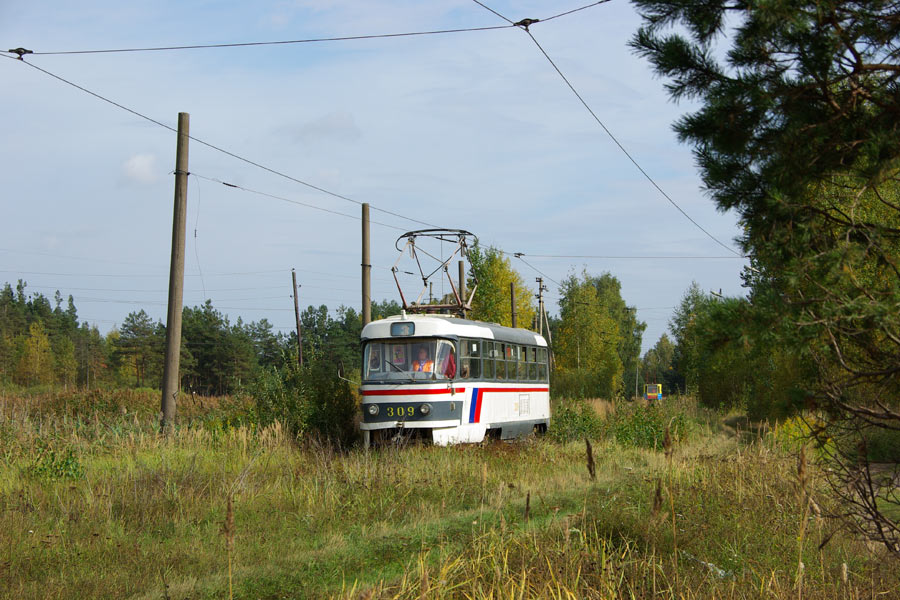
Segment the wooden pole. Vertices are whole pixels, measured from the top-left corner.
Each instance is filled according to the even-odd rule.
[[[362,325],[364,326],[371,322],[371,274],[370,241],[369,203],[362,203],[362,260],[361,264],[362,270]]]
[[[458,283],[459,295],[461,300],[464,306],[466,303],[466,291],[465,268],[464,261],[459,259],[458,264],[458,277],[459,285]],[[466,316],[466,309],[462,308],[462,315],[464,319]]]
[[[186,217],[186,204],[189,168],[188,152],[189,146],[189,113],[179,113],[176,150],[174,205],[168,303],[166,330],[166,351],[164,367],[161,406],[161,431],[168,432],[174,427],[176,415],[176,400],[180,385],[179,368],[182,325]]]
[[[511,324],[513,328],[517,328],[517,313],[515,293],[515,286],[514,282],[510,282],[510,290],[511,312]]]
[[[297,338],[298,360],[298,364],[301,368],[303,366],[302,345],[302,336],[298,294],[299,296],[299,287],[296,280],[296,273],[293,267],[291,271],[292,277],[292,284],[295,314]]]
[[[635,398],[639,397],[638,396],[638,379],[640,363],[639,361],[640,357],[639,355],[636,360],[636,364],[635,366],[636,370],[635,377]]]
[[[539,287],[538,296],[539,303],[538,310],[538,321],[539,335],[543,336],[543,293],[544,289],[542,277],[537,277],[536,281]]]

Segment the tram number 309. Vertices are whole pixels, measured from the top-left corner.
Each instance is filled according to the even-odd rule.
[[[399,405],[397,406],[389,406],[385,407],[385,415],[389,417],[411,417],[415,416],[415,406],[411,405]]]

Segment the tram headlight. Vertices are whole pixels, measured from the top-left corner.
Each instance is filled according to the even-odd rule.
[[[379,408],[377,404],[369,404],[367,410],[370,415],[374,416],[378,414],[379,410]]]
[[[431,413],[432,407],[430,404],[426,403],[420,406],[420,411],[423,415],[427,415]]]

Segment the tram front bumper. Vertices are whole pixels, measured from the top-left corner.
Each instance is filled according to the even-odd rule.
[[[381,429],[394,427],[401,428],[425,428],[448,427],[460,424],[462,415],[462,400],[400,402],[388,400],[376,402],[365,402],[362,406],[363,418],[360,429],[367,430]]]

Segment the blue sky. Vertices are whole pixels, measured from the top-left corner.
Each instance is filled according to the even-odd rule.
[[[520,253],[549,278],[560,282],[570,272],[612,273],[621,280],[625,299],[647,323],[645,351],[665,329],[671,310],[694,279],[704,288],[739,296],[742,259],[556,259],[528,255],[725,256],[729,254],[690,223],[647,182],[584,109],[522,30],[507,29],[446,35],[213,50],[29,57],[27,61],[173,127],[179,110],[191,113],[191,134],[274,169],[373,206],[372,219],[409,230],[422,227],[373,210],[381,208],[434,224],[473,231],[482,242]],[[108,331],[133,310],[144,309],[155,318],[164,319],[173,191],[175,135],[12,60],[0,59],[0,133],[8,151],[0,166],[4,217],[0,223],[0,281],[27,280],[30,291],[72,293],[81,317]],[[468,0],[386,1],[154,2],[0,3],[0,48],[26,47],[36,52],[330,37],[501,25],[505,22]],[[268,319],[277,329],[291,329],[290,268],[297,268],[302,305],[359,306],[359,221],[190,178],[185,302],[191,306],[210,299],[233,319]],[[678,144],[670,124],[691,106],[671,104],[651,70],[625,46],[641,21],[629,3],[614,1],[534,26],[530,30],[612,132],[681,207],[716,237],[728,244],[739,232],[734,214],[720,214],[704,194],[688,147]],[[285,180],[194,143],[190,151],[190,172],[358,217],[360,207]],[[372,225],[373,297],[398,299],[390,274],[398,230]],[[491,6],[512,19],[540,18],[580,6],[580,2],[491,2]],[[522,262],[513,261],[528,283],[538,274]],[[554,312],[557,287],[550,281],[549,308]]]

